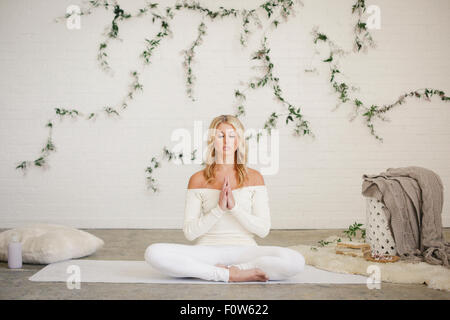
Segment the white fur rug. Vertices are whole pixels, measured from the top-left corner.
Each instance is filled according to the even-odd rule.
[[[439,265],[432,265],[425,262],[412,263],[401,260],[393,263],[379,263],[368,261],[362,258],[337,254],[335,253],[336,241],[323,247],[315,246],[318,250],[312,250],[310,245],[297,245],[288,247],[301,253],[304,257],[307,264],[328,271],[371,276],[373,271],[366,269],[372,264],[380,267],[381,282],[427,284],[429,288],[450,291],[450,269]],[[324,241],[335,241],[339,236],[331,236]]]

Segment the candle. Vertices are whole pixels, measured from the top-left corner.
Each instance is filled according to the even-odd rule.
[[[17,234],[13,234],[13,235],[10,242],[8,246],[8,267],[11,268],[22,268],[22,245]]]

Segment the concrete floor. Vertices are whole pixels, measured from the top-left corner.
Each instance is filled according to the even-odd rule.
[[[64,282],[32,282],[27,279],[46,265],[24,264],[22,269],[18,270],[9,269],[6,262],[0,262],[0,299],[6,300],[13,299],[152,299],[183,300],[207,299],[244,300],[254,299],[258,300],[275,299],[291,300],[308,299],[437,299],[450,300],[450,292],[431,289],[424,285],[381,283],[381,289],[368,289],[366,285],[354,284],[349,285],[303,284],[291,284],[287,285],[279,284],[268,285],[258,284],[209,285],[191,284],[125,284],[103,283],[81,283],[81,288],[69,290]],[[159,242],[170,242],[186,244],[193,244],[185,239],[181,230],[174,230],[154,229],[150,230],[132,229],[84,229],[101,238],[105,241],[105,246],[92,255],[83,259],[108,260],[143,260],[144,252],[148,245]],[[330,230],[273,230],[266,238],[262,239],[255,237],[259,245],[266,245],[289,246],[300,244],[316,245],[318,240],[324,239],[329,236],[339,234],[342,230],[332,229]],[[450,236],[450,228],[445,228],[445,235],[448,242]]]

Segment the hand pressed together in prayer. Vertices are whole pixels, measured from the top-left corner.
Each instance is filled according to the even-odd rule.
[[[230,210],[235,207],[235,202],[229,182],[229,179],[227,175],[224,179],[224,183],[220,194],[219,203],[220,207],[224,210],[226,209]]]

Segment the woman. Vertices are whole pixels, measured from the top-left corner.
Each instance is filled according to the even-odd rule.
[[[194,245],[189,245],[170,243],[154,243],[145,250],[145,260],[154,268],[166,274],[176,277],[192,277],[208,280],[230,282],[278,280],[286,279],[302,271],[305,263],[304,257],[297,251],[285,247],[273,246],[258,246],[253,237],[254,233],[263,239],[270,231],[270,214],[267,191],[262,175],[256,170],[246,167],[248,150],[243,127],[239,119],[231,115],[222,115],[215,118],[210,125],[209,130],[207,159],[205,168],[191,176],[187,188],[183,232],[189,241],[197,240]]]

